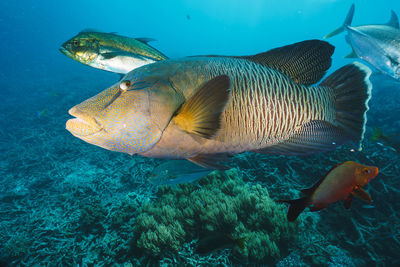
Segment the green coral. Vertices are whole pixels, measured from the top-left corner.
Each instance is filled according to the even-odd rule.
[[[273,262],[288,253],[288,244],[296,239],[297,223],[288,223],[286,217],[286,207],[275,203],[269,196],[268,191],[260,185],[251,185],[244,183],[238,169],[233,169],[224,173],[215,172],[200,180],[198,185],[186,184],[175,187],[166,186],[160,187],[157,200],[148,203],[143,206],[133,228],[134,236],[132,244],[134,250],[140,249],[149,255],[160,256],[167,252],[177,252],[181,250],[185,242],[219,233],[229,234],[237,238],[247,236],[245,249],[241,250],[235,246],[234,252],[251,261],[257,262],[266,261]]]

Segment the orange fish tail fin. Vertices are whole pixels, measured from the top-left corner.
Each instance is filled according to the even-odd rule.
[[[309,197],[303,197],[303,198],[292,200],[276,200],[276,202],[281,203],[286,203],[290,204],[287,216],[288,221],[295,221],[297,218],[303,211],[306,207],[310,205],[310,202]]]

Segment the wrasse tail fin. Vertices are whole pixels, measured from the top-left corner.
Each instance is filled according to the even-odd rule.
[[[219,129],[221,124],[220,119],[222,113],[229,98],[230,92],[230,78],[226,75],[220,75],[207,82],[198,89],[195,94],[186,101],[177,112],[173,119],[174,123],[180,127],[184,131],[195,136],[209,139],[213,137]]]
[[[352,4],[349,10],[344,22],[342,26],[325,36],[322,38],[326,39],[334,36],[343,32],[346,26],[350,26],[351,25],[354,14],[355,6],[356,5]]]
[[[372,86],[369,79],[372,70],[360,63],[355,62],[339,69],[325,79],[319,86],[327,86],[333,88],[335,96],[335,106],[336,112],[335,125],[351,140],[359,143],[359,150],[361,150],[361,143],[364,137],[365,130],[367,119],[366,114],[369,108],[368,103],[371,97],[371,92]]]
[[[335,48],[327,42],[318,40],[309,40],[273,49],[266,52],[250,56],[235,57],[249,60],[254,62],[277,70],[289,76],[297,83],[308,85],[316,83],[323,77],[331,65],[331,57]]]
[[[290,204],[287,216],[288,221],[295,221],[297,218],[306,207],[310,205],[309,197],[303,197],[303,198],[292,200],[275,200],[276,202],[281,203],[286,203]]]

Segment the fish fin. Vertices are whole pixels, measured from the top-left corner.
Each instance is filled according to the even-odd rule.
[[[277,70],[289,76],[297,83],[308,85],[316,83],[323,77],[331,65],[331,58],[335,47],[324,41],[316,40],[306,40],[308,41],[299,42],[294,44],[273,49],[266,52],[250,56],[235,57],[249,60],[254,62]]]
[[[311,210],[309,211],[314,212],[319,211],[327,207],[327,205],[315,205],[309,209]]]
[[[229,98],[230,92],[230,78],[226,75],[220,75],[210,80],[201,86],[198,91],[184,103],[173,118],[174,123],[187,133],[209,139],[213,137],[220,128],[221,120],[220,122],[221,115]]]
[[[370,204],[372,203],[372,200],[369,194],[362,188],[358,186],[356,186],[353,190],[352,194],[356,197],[357,197]]]
[[[224,171],[230,169],[230,167],[220,164],[219,164],[215,162],[226,161],[227,158],[226,155],[220,154],[200,154],[194,157],[188,158],[186,159],[206,169],[220,170]]]
[[[355,9],[355,5],[353,4],[352,4],[348,12],[344,22],[342,26],[325,36],[322,38],[326,39],[334,36],[342,32],[343,32],[346,27],[351,25],[354,14]]]
[[[152,41],[156,41],[156,39],[143,37],[144,38],[133,38],[143,43],[147,44],[147,43]]]
[[[319,86],[327,86],[332,88],[335,96],[335,106],[336,112],[335,125],[339,128],[347,135],[350,140],[359,144],[358,150],[361,150],[361,143],[364,137],[366,126],[367,118],[366,114],[369,108],[368,103],[371,97],[371,92],[372,86],[369,80],[371,70],[363,64],[355,62],[339,69],[325,79]]]
[[[307,196],[311,196],[323,181],[324,180],[326,176],[325,176],[316,183],[310,188],[302,189],[301,192],[305,194]]]
[[[127,52],[119,51],[115,52],[109,52],[101,53],[100,55],[105,59],[109,59],[119,56],[126,56],[131,57],[136,56],[134,57],[138,57],[141,55],[135,55],[131,53]]]
[[[350,209],[350,208],[352,204],[353,199],[353,195],[351,194],[349,194],[348,197],[347,196],[344,200],[344,206],[346,209]]]
[[[307,196],[311,196],[318,187],[325,179],[329,174],[330,172],[339,166],[343,164],[344,163],[340,163],[335,166],[331,167],[327,172],[323,178],[322,178],[310,188],[304,189],[301,190],[301,192],[305,194]]]
[[[303,125],[298,131],[285,141],[269,147],[253,151],[252,152],[291,155],[306,155],[308,154],[334,150],[339,146],[348,141],[349,137],[339,128],[328,122],[320,120],[314,120]]]
[[[82,30],[78,33],[85,33],[96,32],[100,32],[98,33],[102,32],[97,29],[89,28],[87,28]]]
[[[357,54],[355,52],[353,48],[352,50],[349,54],[344,57],[346,58],[358,58]]]
[[[396,14],[392,9],[391,11],[391,15],[390,20],[384,25],[386,25],[399,29],[399,23],[398,18]]]
[[[306,207],[310,205],[310,201],[309,197],[303,197],[303,198],[292,200],[275,200],[275,202],[282,203],[286,203],[290,204],[288,211],[287,216],[288,221],[295,221],[297,218]]]
[[[104,53],[99,54],[105,59],[110,59],[116,57],[120,55],[120,52],[108,52]]]

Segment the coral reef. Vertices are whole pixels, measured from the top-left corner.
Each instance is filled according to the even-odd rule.
[[[139,248],[150,256],[161,256],[170,251],[179,252],[182,248],[184,243],[219,233],[230,235],[237,238],[246,236],[246,244],[244,250],[234,247],[235,253],[252,262],[273,262],[288,253],[288,245],[296,241],[296,233],[299,229],[298,223],[288,223],[286,219],[286,207],[277,204],[270,198],[267,190],[259,185],[251,185],[244,182],[239,171],[235,168],[223,173],[215,172],[200,180],[198,185],[186,184],[176,187],[164,186],[159,188],[158,199],[144,205],[141,209],[133,228],[134,235],[133,242],[134,249]]]

